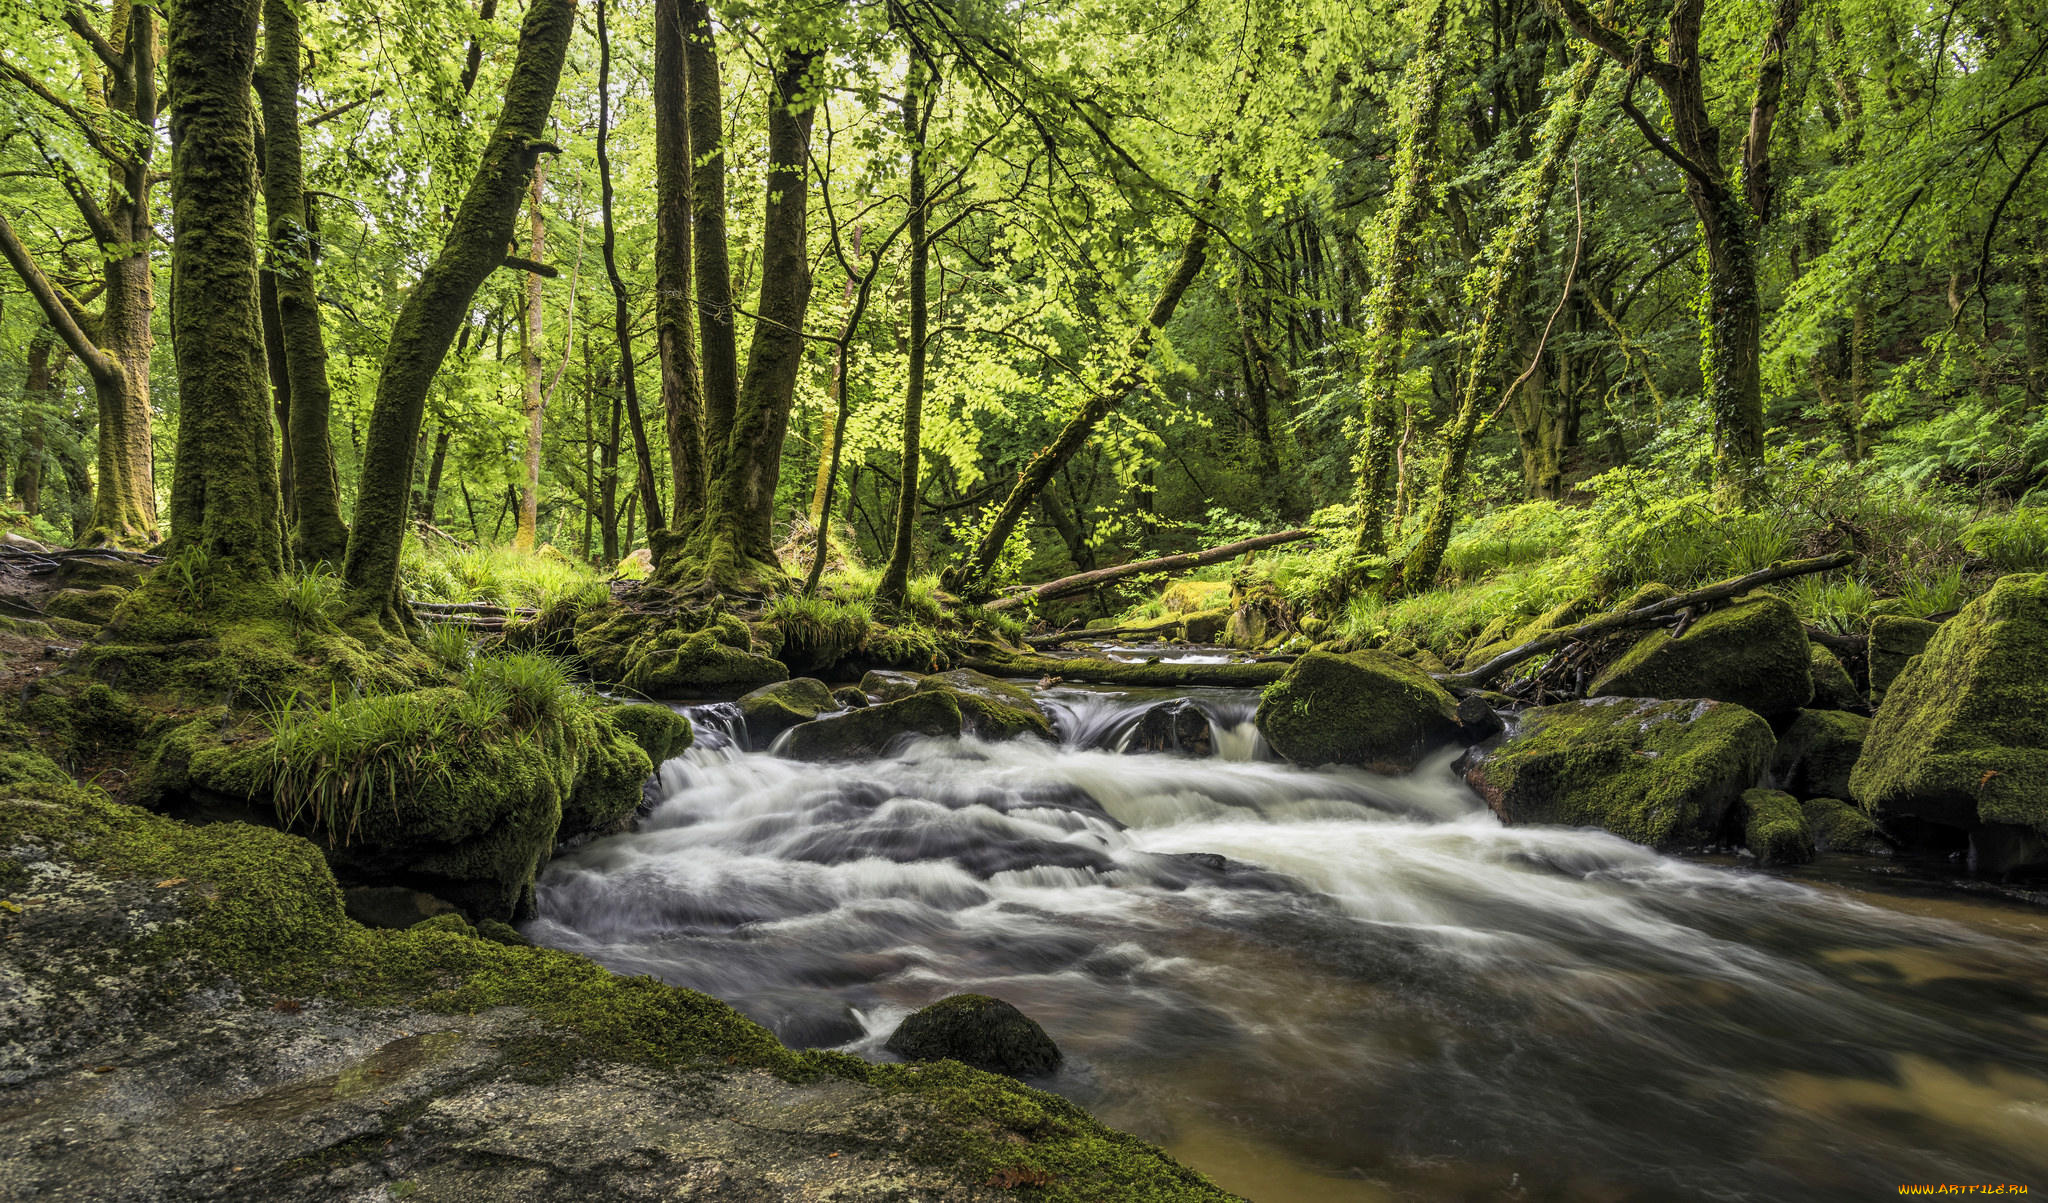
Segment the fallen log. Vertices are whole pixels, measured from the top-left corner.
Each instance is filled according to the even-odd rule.
[[[1183,553],[1075,574],[1026,588],[988,603],[985,608],[992,611],[1005,609],[1036,600],[1044,600],[1086,591],[1125,577],[1153,573],[1178,573],[1223,561],[1249,552],[1315,537],[1318,532],[1299,528],[1254,537],[1199,551]]]
[[[1775,581],[1844,567],[1859,558],[1855,551],[1843,551],[1816,558],[1780,562],[1736,578],[1732,578],[1626,612],[1604,615],[1571,628],[1549,632],[1502,653],[1466,672],[1433,674],[1439,683],[1449,688],[1473,688],[1481,685],[1519,662],[1572,643],[1636,626],[1647,625],[1707,603],[1733,598]]]
[[[514,617],[529,618],[537,616],[539,610],[532,608],[508,608],[499,604],[477,602],[465,603],[436,603],[416,601],[411,603],[414,610],[425,616],[477,615],[495,617]]]

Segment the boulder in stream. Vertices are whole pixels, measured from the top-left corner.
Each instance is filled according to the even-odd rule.
[[[1255,718],[1260,732],[1279,755],[1301,764],[1354,764],[1384,773],[1408,773],[1433,750],[1458,742],[1461,732],[1455,699],[1421,668],[1398,656],[1380,651],[1359,651],[1341,654],[1311,651],[1301,656],[1282,678],[1264,691]]]
[[[1800,804],[1817,852],[1873,856],[1891,855],[1892,848],[1870,816],[1856,806],[1833,797],[1811,798]]]
[[[648,756],[652,765],[658,766],[688,750],[694,741],[694,730],[688,718],[663,705],[652,703],[629,703],[610,708],[606,713],[614,724],[629,734]]]
[[[869,670],[860,680],[859,687],[873,703],[884,703],[899,700],[915,692],[923,674],[896,670]]]
[[[1796,799],[1783,791],[1758,788],[1745,791],[1740,798],[1744,846],[1764,865],[1798,864],[1812,861],[1815,852],[1814,840],[1803,811]]]
[[[812,761],[873,759],[884,755],[899,741],[914,737],[957,737],[963,732],[962,708],[950,691],[918,692],[900,699],[803,723],[791,728],[780,753],[792,759]]]
[[[1868,706],[1839,657],[1827,647],[1813,642],[1810,646],[1810,660],[1814,686],[1814,693],[1811,705],[1816,709],[1861,713],[1867,712]]]
[[[1048,1075],[1059,1068],[1063,1054],[1040,1025],[1007,1002],[981,994],[959,994],[944,998],[906,1017],[883,1047],[910,1061],[956,1060],[975,1068],[1015,1077]]]
[[[1142,713],[1123,743],[1122,750],[1128,752],[1164,752],[1207,757],[1215,752],[1209,716],[1190,700],[1182,698],[1153,705]]]
[[[1671,699],[1704,698],[1738,705],[1770,719],[1788,715],[1811,702],[1814,690],[1809,645],[1796,613],[1781,599],[1763,594],[1740,600],[1702,616],[1676,638],[1662,629],[1644,636],[1588,686],[1587,695]]]
[[[1872,719],[1843,711],[1802,709],[1779,738],[1772,764],[1772,774],[1778,786],[1798,798],[1843,797],[1850,793],[1850,773],[1861,753]]]
[[[1969,832],[1975,861],[1988,872],[2048,865],[2041,838],[2048,835],[2048,574],[2009,575],[1938,628],[1921,653],[1910,660],[1887,691],[1849,779],[1854,799],[1879,817],[1901,816]]]
[[[1709,700],[1646,700],[1601,697],[1530,709],[1496,748],[1473,753],[1465,779],[1505,823],[1593,826],[1664,851],[1720,843],[1731,808],[1763,775],[1775,743],[1769,726],[1760,716],[1740,706]]]
[[[960,710],[965,730],[988,740],[1004,740],[1028,734],[1050,739],[1052,735],[1049,719],[1038,707],[1028,687],[970,669],[958,669],[928,676],[918,682],[918,693],[942,692],[951,696]]]
[[[828,685],[814,678],[799,677],[762,686],[738,698],[737,705],[745,722],[749,741],[754,748],[766,748],[783,732],[801,723],[818,718],[820,714],[841,708]]]

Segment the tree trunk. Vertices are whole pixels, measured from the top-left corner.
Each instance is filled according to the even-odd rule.
[[[802,330],[811,284],[806,241],[808,192],[806,174],[815,94],[806,94],[807,79],[818,50],[786,50],[779,64],[769,108],[761,287],[743,387],[733,415],[724,455],[712,457],[716,470],[707,514],[692,543],[690,559],[708,581],[731,584],[781,576],[771,537],[782,450],[803,350]],[[707,387],[710,339],[706,340]]]
[[[1467,457],[1487,399],[1503,384],[1508,322],[1522,310],[1529,271],[1552,193],[1575,141],[1581,116],[1603,61],[1597,51],[1589,51],[1579,62],[1566,95],[1557,98],[1540,140],[1543,150],[1532,171],[1525,169],[1518,213],[1504,240],[1497,245],[1467,367],[1461,404],[1446,433],[1444,459],[1418,541],[1400,567],[1398,576],[1390,574],[1383,588],[1394,597],[1428,588],[1435,578],[1460,508]]]
[[[653,88],[656,182],[655,318],[661,367],[661,398],[673,480],[673,519],[676,529],[685,530],[703,514],[708,492],[705,468],[704,404],[692,325],[692,199],[694,186],[683,0],[656,0]]]
[[[279,475],[281,517],[288,531],[296,523],[292,509],[295,490],[292,478],[291,443],[291,394],[281,318],[279,314],[275,273],[265,266],[259,272],[259,307],[262,320],[267,373],[272,396],[273,411],[280,439]],[[259,152],[263,141],[263,132],[259,130]],[[259,86],[259,101],[263,92]]]
[[[172,545],[180,552],[203,554],[212,571],[232,580],[265,580],[281,569],[276,468],[257,290],[256,161],[251,83],[256,60],[257,0],[181,0],[169,10],[167,79],[171,103],[173,264],[172,315],[180,398],[177,468],[172,497]]]
[[[690,201],[695,220],[693,246],[701,351],[703,417],[701,438],[706,448],[709,474],[721,474],[740,390],[735,319],[726,220],[724,118],[719,63],[707,0],[678,0],[684,27],[684,53],[688,106],[688,143],[691,154]]]
[[[1098,423],[1144,385],[1151,346],[1170,320],[1181,299],[1206,262],[1208,229],[1198,221],[1192,226],[1177,263],[1164,282],[1152,309],[1124,352],[1124,370],[1071,417],[1054,441],[1030,460],[977,545],[945,573],[946,588],[965,597],[984,597],[989,593],[994,567],[1016,526],[1038,495],[1048,486],[1057,470],[1086,443]]]
[[[357,612],[395,613],[398,570],[413,470],[411,459],[427,392],[479,285],[502,260],[510,242],[524,188],[546,144],[540,139],[557,88],[574,23],[574,0],[533,0],[522,24],[517,54],[498,122],[440,253],[405,298],[389,338],[363,451],[363,468],[344,574]]]
[[[41,486],[46,445],[45,424],[54,408],[55,396],[53,362],[55,338],[45,326],[31,336],[28,351],[28,369],[23,391],[22,433],[24,447],[15,478],[15,495],[19,508],[29,516],[39,515],[42,507]]]
[[[629,422],[636,455],[639,493],[648,498],[650,527],[659,528],[665,524],[655,480],[651,450],[638,401],[636,366],[632,352],[631,319],[626,286],[617,266],[611,164],[608,151],[610,42],[607,18],[608,0],[597,0],[597,22],[600,49],[599,72],[599,117],[596,144],[601,190],[602,253],[614,301],[614,333],[620,356],[620,378],[625,412]],[[606,523],[608,555],[616,559],[616,515]],[[662,320],[660,304],[668,300],[662,278],[663,267],[657,263],[657,283],[665,290],[657,305],[657,321]],[[618,410],[614,409],[612,446],[616,452]],[[686,504],[685,494],[678,492],[675,504],[680,508]],[[668,360],[664,359],[664,386],[666,390]],[[616,489],[614,464],[609,487]],[[661,171],[659,146],[657,172]],[[657,81],[658,104],[661,86]]]
[[[523,382],[524,452],[514,547],[531,552],[537,544],[537,513],[544,413],[543,380],[543,309],[542,276],[528,271],[524,282],[525,298],[520,341]],[[545,225],[542,210],[545,164],[536,163],[529,187],[530,259],[537,264],[546,261]]]
[[[262,106],[264,135],[263,191],[268,223],[267,266],[276,300],[278,340],[284,358],[288,420],[280,423],[285,436],[283,481],[288,482],[289,507],[294,517],[294,553],[300,562],[339,564],[346,552],[347,530],[342,518],[337,476],[329,431],[331,404],[324,340],[316,290],[314,240],[307,226],[298,107],[301,37],[294,0],[263,0],[264,48],[255,83]]]
[[[619,511],[617,501],[621,427],[621,402],[614,393],[609,413],[608,437],[599,447],[599,520],[602,548],[606,563],[617,564],[621,554],[619,539]]]
[[[907,594],[919,500],[919,480],[921,464],[921,422],[928,348],[928,312],[927,283],[931,246],[927,234],[928,216],[924,164],[926,119],[920,115],[928,74],[919,51],[913,45],[902,103],[903,129],[909,152],[908,274],[909,314],[907,379],[901,442],[901,478],[890,557],[876,588],[876,600],[886,606],[900,605]]]
[[[436,525],[438,495],[443,479],[446,455],[451,439],[451,430],[443,420],[438,425],[425,488],[421,499],[419,520],[428,525]]]
[[[1366,344],[1359,389],[1365,401],[1365,431],[1356,466],[1354,557],[1361,560],[1382,555],[1387,551],[1386,518],[1389,485],[1396,456],[1400,368],[1406,354],[1408,317],[1417,289],[1419,229],[1431,192],[1447,62],[1445,53],[1450,3],[1436,0],[1413,74],[1416,91],[1414,108],[1402,127],[1395,168],[1395,183],[1375,252],[1375,286],[1367,304]],[[1348,574],[1347,586],[1354,589],[1364,582],[1362,565]]]

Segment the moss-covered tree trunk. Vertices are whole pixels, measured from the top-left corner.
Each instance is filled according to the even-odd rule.
[[[926,149],[926,117],[920,113],[928,74],[914,43],[900,111],[909,154],[908,360],[901,442],[901,477],[890,556],[876,589],[876,600],[886,605],[900,605],[907,593],[919,503],[921,455],[921,422],[928,349],[928,309],[927,284],[931,247],[927,234],[928,219],[924,157]]]
[[[701,516],[707,499],[702,382],[695,349],[692,271],[694,248],[691,207],[694,186],[683,0],[656,0],[653,90],[656,185],[655,319],[661,367],[661,398],[671,466],[674,524],[684,530]]]
[[[344,571],[353,609],[362,614],[389,611],[395,607],[399,560],[408,518],[415,449],[429,387],[481,283],[502,261],[511,239],[523,192],[542,151],[552,149],[541,139],[574,27],[574,0],[534,0],[524,18],[504,104],[480,163],[439,254],[408,293],[392,329],[380,375],[364,447],[356,511]]]
[[[1419,237],[1437,163],[1437,141],[1442,109],[1450,3],[1437,0],[1431,13],[1420,52],[1411,73],[1415,96],[1401,124],[1394,171],[1394,187],[1374,248],[1373,290],[1367,300],[1365,342],[1360,384],[1365,420],[1361,448],[1356,460],[1354,502],[1357,512],[1352,554],[1361,560],[1386,554],[1386,513],[1398,442],[1401,411],[1397,396],[1401,365],[1406,356],[1408,319],[1418,287]],[[1348,575],[1353,589],[1364,583],[1363,564]]]
[[[257,288],[255,112],[251,100],[259,0],[178,0],[169,7],[167,77],[171,97],[173,269],[172,323],[180,396],[177,466],[172,493],[172,544],[179,553],[199,556],[210,572],[241,581],[266,579],[281,568],[276,467]]]
[[[101,257],[101,309],[94,314],[45,276],[6,218],[0,214],[0,253],[13,267],[59,337],[85,367],[94,387],[99,431],[91,519],[77,539],[87,545],[144,546],[158,536],[149,382],[154,292],[149,253],[155,237],[150,202],[154,138],[139,133],[155,128],[158,118],[156,9],[118,0],[110,8],[105,36],[92,32],[80,10],[73,28],[92,37],[91,53],[104,71],[93,72],[106,110],[115,117],[86,140],[106,165],[108,188],[97,199],[81,178],[66,171],[61,179]]]
[[[522,373],[523,456],[514,544],[517,549],[531,551],[536,547],[539,485],[544,414],[543,377],[543,302],[542,277],[531,270],[524,277],[524,298],[519,344]],[[546,165],[537,162],[529,182],[529,259],[536,264],[546,261],[545,223],[542,208]]]
[[[811,282],[807,248],[807,164],[816,93],[809,77],[818,51],[803,49],[783,52],[769,104],[761,285],[745,375],[723,454],[712,456],[715,468],[708,508],[690,544],[686,562],[708,582],[725,585],[772,581],[782,576],[772,541],[775,496],[780,474],[781,454],[803,352],[803,329]]]
[[[296,7],[292,0],[263,0],[264,47],[254,80],[263,113],[263,192],[268,224],[267,273],[275,300],[276,349],[281,355],[286,406],[279,423],[284,436],[281,482],[293,520],[293,553],[301,562],[339,564],[346,552],[347,530],[342,518],[337,476],[329,432],[331,401],[324,340],[316,290],[313,239],[307,224],[298,104],[301,39]]]
[[[53,360],[56,339],[46,325],[32,334],[28,350],[28,366],[24,383],[21,422],[22,452],[14,477],[14,496],[21,511],[31,516],[40,515],[42,506],[41,488],[46,445],[44,425],[53,410],[55,399]]]
[[[719,63],[707,0],[678,0],[684,31],[683,47],[688,107],[688,133],[693,169],[690,179],[690,201],[694,219],[694,279],[701,344],[702,439],[706,449],[707,501],[710,477],[722,472],[740,389],[736,328],[727,233],[724,119]]]
[[[1540,155],[1521,181],[1515,220],[1492,248],[1486,290],[1466,368],[1460,405],[1445,433],[1443,460],[1418,539],[1401,565],[1398,575],[1390,574],[1382,588],[1390,594],[1412,593],[1428,588],[1435,578],[1459,511],[1470,448],[1489,402],[1511,383],[1508,373],[1509,325],[1520,312],[1549,202],[1574,144],[1581,117],[1603,61],[1596,51],[1581,58],[1565,94],[1556,100],[1542,134]]]
[[[1143,386],[1152,346],[1171,319],[1180,301],[1206,263],[1209,228],[1197,221],[1191,230],[1148,315],[1124,351],[1124,369],[1070,418],[1052,442],[1032,457],[976,545],[942,575],[947,589],[966,597],[983,597],[990,591],[993,571],[1007,542],[1028,509],[1051,482],[1057,471],[1086,443],[1099,423]]]

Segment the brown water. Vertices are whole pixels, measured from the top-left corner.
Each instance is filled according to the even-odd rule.
[[[1787,876],[1661,856],[1595,831],[1500,827],[1442,765],[1399,780],[1260,762],[1244,696],[1208,696],[1221,758],[1123,755],[1109,749],[1151,696],[1053,690],[1069,745],[927,742],[866,766],[812,766],[711,744],[663,767],[667,798],[636,832],[592,845],[550,867],[536,937],[727,998],[793,1043],[839,1044],[868,1056],[907,1011],[960,989],[998,994],[1039,1019],[1069,1055],[1061,1074],[1045,1083],[1256,1200],[1869,1198],[1915,1182],[2027,1182],[2048,1190],[2048,912],[1939,891],[1852,864]]]

